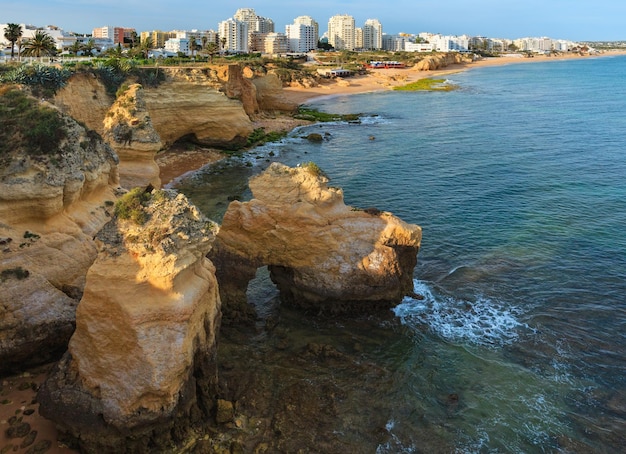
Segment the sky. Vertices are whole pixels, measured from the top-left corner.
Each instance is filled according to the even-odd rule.
[[[388,3],[384,0],[302,0],[296,1],[258,0],[227,1],[185,0],[176,2],[169,0],[126,0],[118,2],[107,0],[3,0],[0,10],[0,23],[24,23],[38,26],[55,25],[67,31],[89,34],[94,27],[117,26],[134,28],[139,32],[149,30],[217,30],[217,23],[232,17],[238,8],[254,8],[257,15],[273,19],[276,32],[285,32],[285,25],[293,23],[295,17],[305,15],[313,17],[320,25],[320,35],[326,31],[329,17],[339,14],[353,15],[357,27],[362,26],[367,19],[379,19],[383,26],[383,32],[388,34],[429,32],[447,35],[464,35],[514,39],[526,37],[546,37],[576,41],[609,41],[626,40],[626,0],[525,0],[521,1],[493,0],[395,0]]]

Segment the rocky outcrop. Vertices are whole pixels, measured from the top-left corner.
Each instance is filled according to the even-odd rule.
[[[421,71],[428,71],[441,69],[454,64],[472,63],[472,57],[467,55],[461,54],[457,52],[451,52],[449,53],[444,53],[426,57],[417,63],[413,68],[414,70]]]
[[[101,135],[104,133],[104,127],[103,120],[109,109],[114,101],[113,97],[109,96],[104,85],[94,74],[83,72],[74,74],[70,79],[67,84],[56,93],[54,97],[54,103],[61,111],[74,118],[82,122],[89,128],[97,132]]]
[[[234,64],[228,66],[227,80],[221,90],[230,98],[240,100],[247,115],[251,116],[255,114],[259,113],[259,104],[257,98],[257,90],[255,85],[248,79],[244,77],[243,72],[240,66]]]
[[[412,278],[421,239],[421,230],[419,226],[408,224],[389,213],[372,210],[358,210],[344,205],[342,190],[326,186],[328,181],[313,163],[293,169],[274,162],[264,173],[249,181],[254,199],[244,203],[233,201],[224,216],[221,228],[209,257],[215,263],[225,314],[233,318],[250,314],[244,291],[259,266],[269,265],[272,280],[278,285],[283,301],[299,306],[332,312],[339,312],[393,305],[412,292],[413,287]]]
[[[292,113],[296,111],[298,107],[298,105],[286,99],[284,95],[282,81],[274,74],[271,73],[265,76],[252,79],[252,82],[256,88],[257,98],[258,103],[261,110],[269,112],[274,111],[278,111]]]
[[[149,446],[165,446],[183,439],[190,424],[207,419],[213,405],[217,376],[215,359],[216,337],[220,319],[220,303],[213,265],[204,257],[210,248],[217,227],[205,218],[183,196],[171,191],[146,192],[137,189],[120,199],[132,211],[117,210],[132,219],[114,219],[97,235],[98,257],[88,273],[84,295],[77,309],[76,330],[70,341],[68,352],[42,387],[38,396],[41,414],[56,422],[61,431],[72,437],[83,452],[150,452]],[[137,218],[135,208],[143,214]]]
[[[164,143],[169,144],[185,136],[193,136],[196,141],[207,146],[228,147],[237,147],[245,145],[247,138],[254,128],[252,123],[239,100],[229,98],[223,93],[214,88],[211,83],[202,84],[173,80],[161,84],[155,88],[145,89],[144,99],[154,127]]]
[[[91,238],[109,219],[118,184],[117,157],[111,148],[103,142],[97,133],[86,130],[70,118],[62,115],[64,122],[64,139],[56,153],[34,154],[28,150],[14,150],[0,165],[0,280],[2,284],[0,295],[0,374],[41,363],[58,357],[65,349],[74,327],[75,307],[83,292],[86,271],[98,254]]]
[[[159,135],[153,126],[151,118],[144,98],[145,93],[140,84],[133,84],[120,94],[104,118],[104,138],[118,154],[120,161],[120,183],[124,188],[144,187],[150,184],[156,188],[160,187],[159,168],[155,161],[156,153],[164,147]]]

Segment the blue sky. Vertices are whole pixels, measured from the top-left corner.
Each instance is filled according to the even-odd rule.
[[[284,32],[284,27],[300,15],[311,15],[320,25],[320,33],[326,31],[329,17],[338,14],[348,14],[354,17],[358,27],[370,18],[377,18],[383,23],[383,32],[392,34],[403,32],[411,33],[428,32],[457,35],[465,34],[514,39],[531,36],[545,36],[576,41],[593,40],[626,40],[626,0],[597,0],[593,1],[569,0],[448,0],[439,1],[401,0],[387,3],[383,0],[323,0],[277,1],[273,0],[236,2],[228,1],[186,0],[175,2],[168,0],[127,0],[119,2],[107,0],[4,0],[0,12],[0,23],[29,23],[37,26],[56,25],[68,31],[90,33],[93,28],[106,25],[132,27],[138,30],[217,29],[217,23],[232,16],[239,7],[254,8],[257,14],[274,20],[277,31]]]

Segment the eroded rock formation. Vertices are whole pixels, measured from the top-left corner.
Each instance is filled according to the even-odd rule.
[[[89,128],[97,132],[101,135],[104,133],[104,127],[103,120],[114,100],[113,97],[109,96],[104,85],[94,74],[86,73],[76,73],[70,79],[67,84],[56,93],[54,97],[54,104],[59,107],[61,111],[82,122]]]
[[[31,150],[17,148],[0,163],[0,265],[2,288],[0,295],[0,373],[23,368],[54,359],[64,351],[74,327],[74,316],[76,305],[83,292],[86,271],[98,254],[91,238],[108,221],[119,183],[116,155],[108,145],[104,144],[98,134],[85,129],[70,118],[60,114],[64,123],[64,138],[57,151],[46,154],[33,154]]]
[[[270,73],[262,77],[258,77],[251,80],[256,88],[257,98],[259,108],[264,111],[279,111],[292,113],[296,111],[298,106],[297,104],[287,100],[284,95],[282,81],[274,74]]]
[[[163,144],[159,135],[153,126],[152,121],[145,102],[145,93],[140,84],[133,84],[120,94],[105,116],[103,123],[104,127],[104,138],[118,154],[120,161],[120,184],[127,189],[139,186],[145,187],[149,184],[156,188],[160,187],[159,168],[154,159],[157,152],[163,148]]]
[[[139,225],[132,220],[113,219],[97,236],[98,257],[88,272],[85,291],[76,313],[76,330],[70,342],[68,351],[39,392],[40,412],[57,423],[61,430],[77,441],[77,447],[86,452],[148,452],[148,446],[164,446],[182,440],[189,425],[209,417],[216,386],[215,342],[220,320],[220,301],[213,266],[205,256],[211,246],[217,226],[205,218],[183,196],[171,191],[156,191],[151,194],[134,191],[126,196],[141,198],[143,224]]]
[[[471,56],[461,54],[457,52],[449,52],[433,55],[435,56],[429,56],[418,62],[413,68],[414,70],[421,71],[428,71],[441,69],[454,64],[471,63],[472,59]]]
[[[389,213],[372,210],[357,210],[344,204],[342,191],[337,188],[327,187],[327,180],[315,165],[290,168],[275,162],[264,173],[249,181],[254,199],[244,203],[235,201],[230,204],[213,248],[209,256],[215,264],[225,313],[232,318],[249,314],[245,293],[249,281],[255,274],[258,267],[268,265],[272,279],[278,286],[283,301],[299,306],[332,312],[339,312],[375,306],[392,306],[413,290],[412,278],[421,239],[421,227],[404,222]]]
[[[230,98],[216,89],[213,83],[209,81],[202,83],[191,83],[186,81],[173,80],[162,83],[158,87],[145,89],[144,98],[154,127],[164,143],[169,144],[183,137],[191,135],[199,142],[208,146],[231,147],[241,146],[245,144],[248,136],[254,130],[252,122],[246,113],[240,100]]]

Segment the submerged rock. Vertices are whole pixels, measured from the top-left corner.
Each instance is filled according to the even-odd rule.
[[[220,304],[214,267],[205,256],[211,246],[217,227],[205,218],[182,196],[170,191],[157,191],[151,194],[136,191],[125,197],[138,197],[145,216],[128,215],[132,219],[145,221],[138,224],[132,220],[113,219],[97,236],[98,257],[88,272],[84,295],[76,312],[76,330],[70,341],[69,349],[39,391],[40,413],[55,422],[61,431],[76,441],[76,445],[86,452],[140,452],[152,443],[159,446],[182,440],[190,424],[206,418],[211,410],[216,384],[215,344],[220,318]],[[138,207],[130,200],[122,199],[129,206]]]
[[[328,180],[313,163],[293,169],[275,162],[264,173],[249,181],[254,199],[244,203],[233,201],[225,214],[221,228],[209,257],[216,264],[218,280],[225,312],[232,318],[251,315],[245,293],[248,283],[254,276],[258,267],[269,265],[272,280],[278,287],[283,301],[297,306],[330,312],[361,311],[380,306],[387,307],[394,305],[413,290],[413,274],[421,239],[421,227],[404,222],[390,213],[380,212],[373,214],[345,206],[341,189],[326,186]]]

